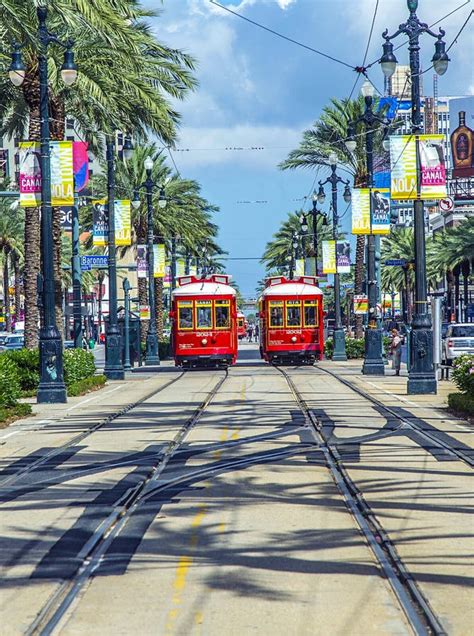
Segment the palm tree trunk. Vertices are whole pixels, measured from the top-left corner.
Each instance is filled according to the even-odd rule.
[[[362,294],[364,271],[365,235],[357,235],[356,244],[356,256],[354,278],[354,294],[358,295]],[[363,338],[363,316],[358,313],[355,317],[355,338]]]
[[[163,299],[163,278],[154,278],[155,292],[155,296],[156,318],[156,324],[158,340],[163,340],[163,326],[164,322],[163,317],[164,306]]]
[[[9,250],[6,246],[4,249],[3,278],[4,302],[5,328],[7,332],[11,332],[11,315],[10,304],[11,306],[9,287]]]
[[[15,323],[19,321],[21,308],[21,298],[20,275],[20,270],[19,259],[18,255],[15,251],[13,254],[14,281],[14,285],[15,293],[14,297],[15,303]]]

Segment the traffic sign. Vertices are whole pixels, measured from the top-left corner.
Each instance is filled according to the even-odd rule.
[[[85,255],[81,257],[81,271],[89,271],[93,269],[108,268],[108,255]]]
[[[404,266],[407,264],[407,260],[405,259],[389,259],[384,262],[385,265],[390,266]]]
[[[445,198],[440,200],[439,203],[439,209],[444,212],[449,212],[453,210],[454,208],[454,201],[451,197],[447,197]]]

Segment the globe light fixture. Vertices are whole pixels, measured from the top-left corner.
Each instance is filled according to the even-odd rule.
[[[308,230],[308,224],[307,219],[305,214],[303,213],[300,218],[301,231],[305,234]]]
[[[363,97],[369,97],[373,98],[375,93],[375,90],[373,85],[367,78],[363,83],[361,87],[361,93]]]
[[[141,203],[138,190],[134,190],[134,195],[131,203],[132,207],[136,210],[140,208]]]
[[[124,159],[129,160],[130,160],[133,154],[133,145],[131,139],[129,135],[128,134],[125,138],[125,139],[122,151],[123,151],[123,155]]]
[[[73,43],[67,42],[67,47],[64,54],[64,59],[63,64],[61,68],[61,76],[63,81],[66,86],[72,86],[77,78],[77,67],[74,61],[74,54],[71,48]]]
[[[337,156],[335,152],[331,152],[329,155],[328,159],[331,166],[337,164]]]
[[[349,152],[354,152],[357,146],[357,143],[354,137],[355,135],[355,131],[353,126],[349,126],[348,131],[348,136],[345,142],[346,148],[347,148]]]
[[[383,54],[380,60],[381,67],[384,75],[388,78],[392,76],[395,72],[396,66],[398,61],[393,52],[393,45],[390,41],[386,41],[383,45]]]
[[[345,203],[349,204],[351,201],[351,190],[349,186],[350,185],[346,185],[343,194],[343,198],[345,202]]]
[[[435,52],[432,59],[433,66],[437,74],[441,76],[445,74],[447,70],[448,66],[450,60],[446,52],[445,47],[445,42],[441,38],[441,36],[438,36],[438,39],[435,43]]]
[[[326,196],[322,184],[319,188],[318,192],[317,199],[320,204],[323,204],[326,198]]]
[[[164,189],[162,186],[160,189],[158,204],[159,208],[162,209],[166,208],[167,204],[167,200]]]
[[[144,164],[145,170],[150,171],[153,169],[154,162],[153,161],[151,157],[147,157],[144,162]]]

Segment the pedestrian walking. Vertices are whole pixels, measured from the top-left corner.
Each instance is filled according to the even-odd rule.
[[[259,338],[259,326],[257,323],[255,326],[255,342],[258,342]]]
[[[403,339],[398,330],[394,328],[391,333],[392,333],[392,339],[390,347],[390,353],[392,357],[392,367],[395,371],[395,375],[399,376],[400,374],[401,358]]]
[[[253,330],[253,325],[250,324],[248,327],[247,332],[248,341],[251,342],[252,342]]]

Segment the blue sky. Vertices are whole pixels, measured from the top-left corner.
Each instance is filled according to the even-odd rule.
[[[145,6],[160,10],[161,14],[153,23],[158,38],[193,55],[197,61],[198,91],[177,106],[183,117],[177,148],[190,150],[174,152],[174,157],[182,175],[199,181],[206,197],[221,208],[215,219],[220,228],[219,241],[233,259],[260,257],[267,241],[288,213],[301,205],[300,199],[310,192],[315,174],[307,171],[281,172],[276,166],[300,140],[302,132],[309,127],[331,97],[348,97],[355,79],[354,71],[269,34],[215,7],[207,0],[145,0]],[[376,0],[221,0],[223,4],[249,18],[355,66],[362,65]],[[473,32],[471,23],[450,52],[451,66],[439,84],[439,95],[474,94],[474,79],[472,74]],[[405,0],[380,0],[367,60],[371,62],[380,55],[383,29],[388,28],[392,33],[408,15]],[[264,270],[257,260],[229,260],[227,269],[239,284],[244,296],[253,296],[257,281],[263,276]],[[463,0],[420,0],[418,16],[430,24],[463,4]],[[442,22],[449,44],[473,7],[471,2]],[[425,69],[433,53],[433,39],[425,35],[421,48]],[[371,69],[370,77],[378,87],[383,88],[382,74],[378,64]],[[406,63],[407,52],[405,46],[396,53],[400,63]],[[228,151],[229,147],[261,147],[265,150]],[[348,213],[342,227],[348,230],[350,219]],[[428,73],[427,94],[432,94]],[[239,203],[264,200],[268,203]],[[326,178],[323,171],[317,178]]]

